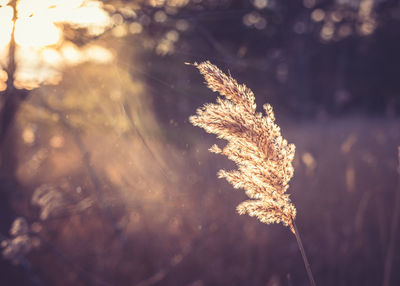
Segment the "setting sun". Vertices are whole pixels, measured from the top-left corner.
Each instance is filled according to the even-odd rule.
[[[15,34],[15,39],[17,44],[23,46],[41,47],[56,44],[60,40],[61,34],[60,29],[55,26],[49,19],[37,17],[33,17],[26,19],[21,19],[16,23]]]
[[[8,6],[3,6],[5,7],[0,7],[0,26],[2,27],[0,31],[0,48],[3,47],[9,43],[10,37],[12,29],[12,8]]]
[[[19,0],[17,6],[18,17],[15,26],[15,38],[16,42],[19,46],[30,47],[41,47],[58,44],[62,39],[62,24],[68,24],[82,28],[87,28],[89,33],[96,34],[103,32],[106,27],[110,24],[109,16],[102,8],[101,3],[97,1],[71,0],[48,0],[44,1],[24,0]],[[13,11],[10,6],[1,6],[0,9],[0,24],[2,28],[0,32],[0,48],[8,44],[11,35]],[[4,5],[6,1],[0,3]]]
[[[17,47],[15,56],[19,63],[18,68],[15,74],[16,78],[15,84],[21,87],[30,88],[37,86],[41,82],[54,82],[54,78],[60,79],[57,70],[66,65],[71,65],[89,61],[105,62],[113,56],[103,48],[96,49],[95,45],[85,48],[78,48],[71,42],[64,37],[64,25],[68,25],[74,29],[86,29],[88,35],[98,35],[104,32],[111,24],[110,16],[103,8],[102,3],[98,1],[72,0],[18,0],[16,6],[17,16],[14,36]],[[9,1],[0,0],[0,63],[8,60],[8,45],[10,41],[13,27],[13,8]],[[74,58],[80,60],[72,60],[70,51],[74,52]],[[102,52],[101,59],[96,59],[100,56],[98,51]]]

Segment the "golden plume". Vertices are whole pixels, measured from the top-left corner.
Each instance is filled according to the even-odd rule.
[[[264,104],[265,115],[256,111],[255,97],[252,91],[243,84],[238,84],[236,80],[220,71],[216,66],[207,61],[199,64],[193,63],[204,77],[209,88],[224,97],[217,97],[216,103],[206,104],[197,110],[197,114],[188,118],[193,125],[203,128],[206,132],[215,134],[220,138],[229,141],[223,149],[214,144],[209,150],[214,153],[223,154],[238,165],[238,169],[229,171],[219,170],[218,177],[224,178],[236,188],[243,188],[250,199],[241,203],[237,207],[238,213],[257,217],[262,223],[282,223],[296,233],[293,224],[296,214],[296,209],[286,193],[294,171],[292,164],[295,152],[295,146],[289,143],[281,136],[280,127],[276,124],[273,110],[270,104]]]

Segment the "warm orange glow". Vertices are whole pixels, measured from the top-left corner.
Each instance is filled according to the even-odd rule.
[[[109,62],[113,55],[105,49],[93,45],[89,47],[79,48],[72,43],[64,40],[63,24],[67,24],[73,28],[86,28],[89,35],[97,35],[102,33],[105,29],[113,24],[108,14],[103,8],[101,1],[93,0],[18,0],[17,5],[17,19],[15,25],[16,59],[19,64],[15,75],[16,79],[14,83],[17,87],[32,88],[37,87],[39,83],[43,82],[47,83],[58,82],[60,78],[58,70],[66,65],[73,65],[88,61],[93,61],[102,63]],[[0,63],[6,64],[8,56],[8,45],[10,41],[13,24],[13,10],[11,6],[7,6],[8,0],[0,0]],[[0,83],[0,89],[4,89],[4,83]]]
[[[21,46],[41,47],[56,44],[60,40],[61,36],[61,31],[50,21],[48,19],[36,17],[35,18],[31,18],[18,20],[16,24],[15,37],[16,43]]]
[[[61,64],[62,62],[62,58],[57,50],[56,50],[52,48],[45,48],[44,50],[43,48],[41,55],[43,60],[46,64],[51,65],[57,66]]]
[[[83,60],[83,56],[80,52],[78,48],[72,43],[69,42],[62,46],[61,52],[62,56],[67,63],[72,64],[78,64],[82,62]]]
[[[6,84],[5,82],[0,82],[0,92],[6,90],[7,85]]]
[[[0,69],[0,82],[3,81],[3,82],[7,81],[8,77],[7,73],[6,72],[6,71]]]
[[[0,92],[5,90],[7,86],[6,83],[6,82],[8,78],[8,77],[7,73],[3,70],[0,69]]]
[[[87,28],[89,33],[96,34],[103,32],[106,27],[110,25],[110,20],[108,14],[103,10],[100,1],[68,0],[43,0],[39,1],[33,0],[20,0],[17,5],[18,17],[16,24],[15,37],[17,45],[28,47],[42,47],[57,44],[62,40],[62,30],[56,25],[66,23],[77,27]],[[12,28],[12,8],[9,6],[0,7],[0,48],[5,46],[10,40],[10,36]]]
[[[29,145],[33,144],[36,138],[35,134],[35,130],[31,127],[25,127],[22,133],[22,138],[24,142],[24,143]]]
[[[1,26],[0,33],[0,48],[6,46],[10,40],[10,37],[12,29],[12,8],[8,6],[2,6],[4,7],[0,7],[0,28]]]

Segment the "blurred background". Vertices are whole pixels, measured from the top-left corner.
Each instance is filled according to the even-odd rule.
[[[400,197],[398,150],[400,143],[400,1],[390,0],[112,0],[0,0],[0,238],[1,242],[0,285],[245,285],[290,286],[309,285],[295,238],[283,225],[265,225],[250,217],[237,215],[234,208],[247,196],[216,176],[217,170],[235,168],[231,161],[206,151],[218,139],[189,124],[187,119],[200,106],[216,98],[195,68],[183,63],[209,60],[255,91],[259,111],[264,102],[272,103],[284,137],[296,145],[295,172],[289,191],[298,211],[297,222],[318,285],[400,285],[400,230],[399,225]]]

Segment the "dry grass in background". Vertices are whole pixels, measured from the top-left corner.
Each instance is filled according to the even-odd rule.
[[[46,92],[48,106],[70,116],[71,120],[64,123],[56,119],[61,117],[32,98],[26,104],[39,108],[40,112],[28,112],[30,107],[25,106],[18,119],[21,140],[17,143],[19,158],[19,177],[24,186],[15,198],[14,205],[19,215],[25,216],[33,234],[40,237],[42,244],[26,255],[32,270],[44,285],[262,285],[305,284],[306,278],[296,243],[280,225],[267,227],[250,218],[235,216],[234,207],[246,198],[241,192],[232,192],[230,185],[216,178],[217,171],[230,165],[227,160],[209,154],[207,149],[216,140],[178,119],[178,138],[166,139],[160,130],[169,128],[152,113],[152,105],[140,94],[148,94],[143,85],[137,92],[120,90],[111,97],[110,92],[130,85],[129,82],[117,83],[104,77],[102,91],[90,93],[91,101],[97,108],[81,104],[81,112],[72,113],[57,101],[61,97],[57,90]],[[297,220],[302,229],[303,237],[316,279],[322,285],[380,285],[389,240],[390,224],[393,211],[394,187],[397,179],[395,150],[400,138],[398,121],[360,118],[345,118],[338,120],[300,121],[286,120],[277,113],[282,129],[289,142],[296,142],[296,156],[293,162],[296,172],[291,184],[293,200],[298,210]],[[113,70],[106,66],[104,71],[88,66],[81,69],[80,78],[88,83],[94,82],[99,73],[113,77]],[[31,204],[32,197],[38,190],[52,194],[47,216],[41,216],[44,209],[40,206]],[[70,90],[65,99],[67,104],[79,101],[81,93],[72,91],[70,85],[77,82],[75,72],[65,78],[66,87],[58,90]],[[97,176],[109,214],[105,212],[96,193],[91,172]],[[124,109],[125,98],[138,101],[127,105],[131,109]],[[78,203],[90,200],[94,204],[87,208]],[[84,159],[85,150],[89,153],[90,169]],[[399,278],[393,270],[391,282],[395,283]],[[85,89],[99,88],[99,84],[88,84]],[[182,143],[182,137],[191,139],[187,145]],[[134,126],[125,110],[130,110]],[[124,79],[122,70],[118,70],[119,78]],[[86,150],[77,147],[80,140]],[[394,256],[393,267],[399,262]],[[50,116],[54,121],[41,119]],[[141,122],[151,125],[144,128]]]

